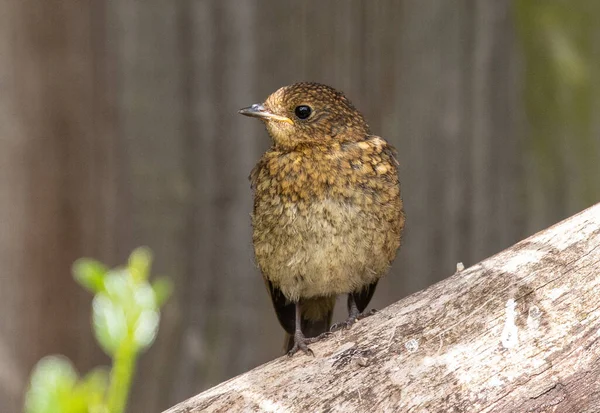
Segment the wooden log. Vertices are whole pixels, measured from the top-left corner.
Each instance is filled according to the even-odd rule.
[[[284,356],[212,388],[169,409],[167,413],[212,412],[491,412],[497,413],[532,412],[600,412],[600,203],[511,247],[467,269],[458,268],[457,273],[425,290],[412,295],[355,324],[352,328],[311,346],[315,353],[314,358],[299,354],[291,358]]]

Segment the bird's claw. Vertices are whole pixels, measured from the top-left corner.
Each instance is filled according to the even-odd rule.
[[[296,340],[292,348],[287,353],[288,357],[292,357],[295,353],[301,350],[307,355],[314,357],[314,352],[303,342],[296,342]]]
[[[365,318],[369,317],[377,313],[379,311],[376,309],[371,309],[370,311],[361,313],[357,315],[356,320],[361,320]]]
[[[332,334],[328,332],[325,332],[316,337],[307,338],[302,335],[298,334],[294,335],[294,344],[292,348],[288,351],[287,356],[292,357],[297,351],[301,350],[307,355],[314,357],[314,353],[308,346],[308,344],[312,344]]]
[[[349,318],[342,322],[333,324],[330,329],[330,332],[336,332],[342,330],[350,329],[357,319],[357,317],[349,317]]]
[[[377,313],[377,309],[372,309],[369,311],[356,314],[351,314],[345,321],[331,325],[330,332],[335,332],[337,331],[350,329],[356,321],[361,320]]]

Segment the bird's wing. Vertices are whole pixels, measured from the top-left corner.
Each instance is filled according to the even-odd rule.
[[[251,172],[249,178],[252,188],[255,189],[257,184],[261,178],[261,171],[264,175],[265,172],[268,175],[269,162],[274,158],[277,158],[281,152],[275,151],[272,147],[271,150],[267,151],[260,159]]]
[[[276,287],[273,283],[265,279],[265,283],[273,304],[278,320],[287,333],[293,335],[295,328],[295,305],[284,296],[280,289]]]
[[[368,305],[375,291],[378,281],[376,281],[364,287],[362,290],[352,293],[352,296],[360,313],[364,311]]]
[[[395,165],[399,165],[397,158],[397,151],[394,146],[393,146],[383,138],[375,135],[370,135],[366,137],[379,151],[384,153],[389,156]]]
[[[249,177],[252,189],[256,189],[256,185],[259,177],[260,172],[264,164],[261,160],[252,170]]]

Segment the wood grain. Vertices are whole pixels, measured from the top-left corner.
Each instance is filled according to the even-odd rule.
[[[316,358],[304,356],[282,357],[217,386],[170,409],[167,413],[246,411],[282,412],[331,411],[380,412],[597,412],[600,408],[600,238],[600,203],[422,291],[412,295],[386,308],[377,314],[356,324],[351,330],[336,334],[313,347]]]

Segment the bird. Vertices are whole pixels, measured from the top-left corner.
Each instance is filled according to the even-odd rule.
[[[370,314],[365,311],[374,293],[378,282],[388,271],[400,247],[405,218],[398,174],[397,151],[385,139],[372,134],[364,117],[342,93],[327,85],[310,82],[303,82],[285,86],[275,91],[263,102],[239,110],[240,114],[262,120],[271,139],[271,146],[261,157],[249,176],[254,197],[253,211],[251,215],[252,239],[256,264],[261,272],[279,322],[286,332],[284,350],[291,356],[299,351],[315,356],[309,345],[334,331],[349,328],[358,320]],[[336,296],[347,294],[348,319],[331,327]]]

